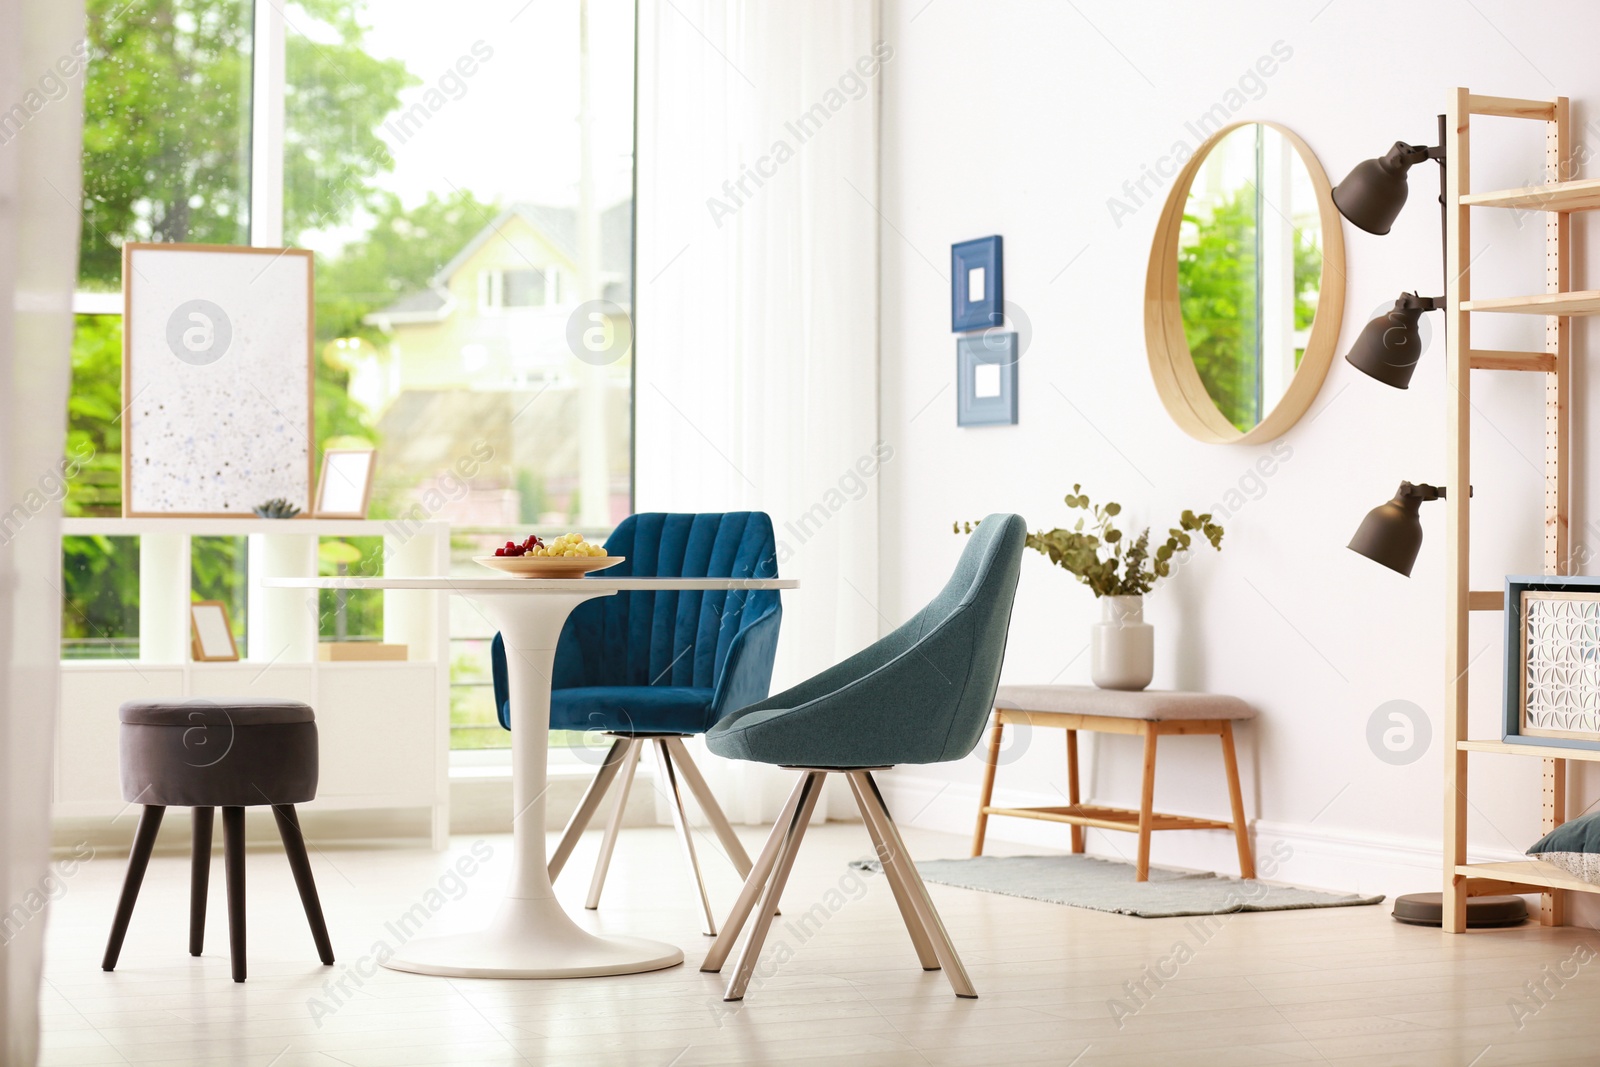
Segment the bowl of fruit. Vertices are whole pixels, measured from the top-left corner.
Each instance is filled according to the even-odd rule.
[[[491,556],[474,557],[476,563],[511,576],[534,578],[574,578],[621,563],[626,557],[608,555],[604,546],[587,542],[579,533],[568,533],[547,541],[531,534],[522,542],[508,541]]]

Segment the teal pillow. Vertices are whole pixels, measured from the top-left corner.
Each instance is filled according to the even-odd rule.
[[[1566,822],[1546,835],[1528,850],[1528,855],[1551,864],[1588,883],[1600,885],[1600,812],[1595,812]]]

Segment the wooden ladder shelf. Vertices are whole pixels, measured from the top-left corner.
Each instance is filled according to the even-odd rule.
[[[1449,463],[1447,509],[1447,608],[1452,632],[1447,649],[1445,850],[1443,927],[1448,932],[1464,932],[1469,896],[1504,893],[1542,893],[1541,923],[1564,925],[1564,892],[1600,890],[1538,860],[1473,864],[1467,863],[1468,753],[1481,752],[1535,757],[1543,760],[1542,827],[1547,832],[1566,820],[1566,760],[1600,760],[1599,752],[1468,739],[1469,666],[1468,621],[1470,611],[1503,610],[1503,594],[1469,589],[1471,370],[1538,372],[1546,374],[1544,531],[1543,562],[1545,574],[1569,573],[1570,316],[1600,313],[1600,292],[1571,290],[1571,212],[1600,209],[1600,179],[1565,180],[1574,166],[1567,99],[1529,100],[1481,96],[1459,88],[1451,93],[1446,119],[1446,175],[1447,347]],[[1544,211],[1546,264],[1543,294],[1474,300],[1471,290],[1470,210],[1475,207]],[[1493,192],[1470,193],[1470,127],[1473,116],[1512,117],[1545,124],[1545,185]],[[1544,352],[1474,350],[1470,329],[1472,312],[1532,314],[1546,316]]]

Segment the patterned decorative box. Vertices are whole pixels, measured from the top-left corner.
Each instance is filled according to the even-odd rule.
[[[1505,602],[1506,666],[1504,738],[1507,742],[1590,748],[1600,747],[1600,577],[1543,575],[1508,577]]]

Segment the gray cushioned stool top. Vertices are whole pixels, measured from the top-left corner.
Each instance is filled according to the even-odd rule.
[[[313,709],[303,702],[285,699],[252,697],[248,698],[217,697],[186,700],[174,699],[150,699],[129,701],[120,705],[119,714],[121,723],[165,726],[230,725],[241,726],[290,724],[315,721]]]
[[[1193,720],[1234,720],[1254,718],[1256,713],[1252,707],[1236,697],[1213,694],[1155,690],[1133,691],[1110,690],[1089,686],[1053,685],[1001,685],[993,703],[997,709],[1092,715],[1150,721]]]

